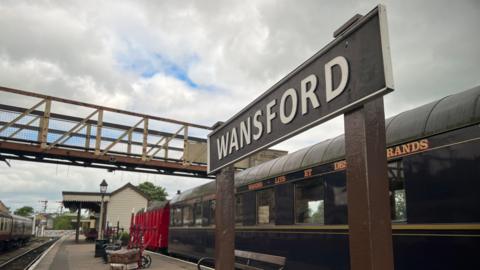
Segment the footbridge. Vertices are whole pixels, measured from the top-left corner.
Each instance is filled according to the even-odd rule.
[[[107,169],[112,172],[116,170],[200,177],[206,177],[206,138],[212,127],[102,106],[0,86],[0,161],[20,160]]]

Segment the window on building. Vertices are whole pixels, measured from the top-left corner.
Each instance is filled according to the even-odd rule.
[[[202,204],[200,203],[195,203],[194,206],[194,213],[195,225],[202,225]]]
[[[235,215],[235,220],[236,224],[242,225],[243,223],[243,195],[237,195],[236,198]]]
[[[185,226],[194,224],[193,223],[193,211],[192,206],[187,206],[183,207],[183,225]]]
[[[257,197],[257,224],[275,224],[275,203],[274,192],[273,188],[263,190],[257,191],[256,195]]]
[[[323,181],[319,178],[315,179],[311,179],[304,181],[295,184],[295,223],[320,224],[324,224],[324,206],[325,208],[324,200],[325,198]]]
[[[178,207],[176,208],[174,208],[173,215],[173,221],[175,226],[182,226],[182,209]]]
[[[388,164],[388,174],[390,190],[391,217],[393,221],[405,221],[407,217],[406,208],[405,180],[402,160],[397,160]]]

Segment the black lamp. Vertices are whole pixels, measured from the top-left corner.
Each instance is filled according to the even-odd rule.
[[[107,190],[108,185],[106,181],[105,180],[104,178],[100,185],[100,192],[103,194],[105,194]]]

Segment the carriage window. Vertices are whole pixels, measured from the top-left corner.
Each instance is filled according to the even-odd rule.
[[[295,223],[320,224],[324,224],[324,187],[323,182],[319,178],[300,182],[295,185]]]
[[[236,198],[235,215],[235,220],[236,224],[242,225],[243,223],[243,195],[237,195]]]
[[[260,224],[267,224],[274,223],[275,221],[275,205],[274,192],[273,188],[268,188],[270,189],[260,190],[262,191],[257,191],[256,196],[257,194],[257,223]]]
[[[175,226],[181,226],[182,224],[182,209],[180,208],[175,208],[174,210],[173,217],[173,221]]]
[[[202,207],[201,203],[198,203],[194,204],[194,209],[195,225],[201,225],[202,223]]]
[[[193,223],[193,210],[191,206],[185,206],[183,209],[183,225],[185,226],[194,224]]]
[[[406,220],[406,207],[405,184],[405,180],[402,159],[397,161],[391,162],[388,165],[388,174],[390,190],[390,196],[391,212],[391,217],[393,221],[402,221]]]
[[[210,200],[209,202],[210,212],[209,223],[210,225],[214,225],[215,223],[215,215],[216,201],[214,200]]]

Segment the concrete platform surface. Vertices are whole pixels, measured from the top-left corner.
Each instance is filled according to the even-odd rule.
[[[59,240],[40,261],[34,269],[35,270],[110,270],[109,264],[104,264],[102,258],[94,258],[94,244],[81,239],[77,245],[74,240],[74,236],[66,236]],[[148,252],[152,259],[151,270],[196,270],[197,268],[194,264],[159,254]]]

